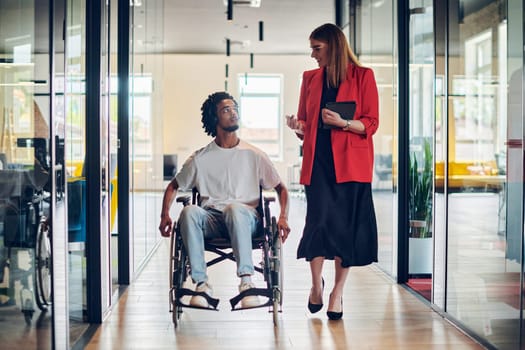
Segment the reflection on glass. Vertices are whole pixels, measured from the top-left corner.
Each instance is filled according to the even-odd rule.
[[[507,251],[507,239],[513,230],[509,230],[514,220],[520,221],[521,215],[506,217],[507,189],[507,152],[506,148],[507,122],[507,36],[507,19],[503,12],[499,11],[500,1],[473,1],[468,3],[460,1],[461,10],[457,17],[449,16],[450,50],[451,54],[448,58],[449,73],[448,80],[449,108],[448,125],[449,132],[448,145],[448,277],[447,311],[467,327],[499,348],[516,348],[519,340],[520,289],[520,260]],[[514,191],[513,205],[521,213],[522,191]],[[515,162],[521,174],[523,170],[521,156],[509,162]]]
[[[108,128],[109,156],[109,170],[108,174],[109,188],[108,190],[110,214],[109,219],[110,251],[111,280],[112,284],[112,293],[115,293],[118,289],[119,276],[118,275],[119,266],[118,253],[118,242],[119,234],[118,225],[118,186],[117,182],[118,176],[117,162],[118,142],[118,106],[117,102],[118,84],[116,77],[118,68],[112,59],[109,68],[110,72],[109,91],[110,89],[109,108],[109,124]],[[109,11],[110,19],[110,28],[118,28],[118,2],[112,0],[109,4],[111,7]],[[113,58],[117,56],[118,40],[117,41],[118,34],[116,30],[110,30],[109,37],[110,54]]]
[[[85,3],[81,0],[68,0],[67,6],[66,43],[65,100],[66,122],[65,160],[68,222],[68,279],[70,331],[71,344],[75,342],[88,325],[85,321],[87,309],[86,294],[86,260],[85,253],[86,231],[86,180],[84,176],[85,150],[86,109],[85,58]]]
[[[140,268],[148,255],[156,245],[160,238],[157,230],[163,189],[163,156],[162,131],[162,110],[163,100],[161,88],[153,88],[160,86],[163,78],[163,56],[156,53],[162,51],[163,27],[163,20],[162,6],[145,1],[139,12],[135,6],[132,12],[134,26],[132,31],[131,54],[130,60],[132,68],[130,79],[130,154],[130,184],[131,188],[130,207],[130,224],[133,246],[133,257],[135,269]]]
[[[374,72],[378,88],[380,112],[379,121],[379,127],[374,137],[374,172],[372,186],[374,202],[377,217],[379,241],[378,254],[378,262],[383,270],[393,276],[397,273],[394,261],[394,253],[397,232],[394,228],[396,224],[395,219],[396,215],[394,204],[397,199],[393,189],[395,179],[393,170],[395,163],[394,151],[397,135],[396,126],[397,114],[396,83],[393,78],[396,74],[395,56],[386,54],[393,51],[394,42],[392,37],[375,37],[369,28],[380,26],[394,30],[396,25],[392,14],[397,6],[395,1],[389,2],[376,2],[369,0],[363,2],[358,7],[356,35],[360,38],[356,41],[361,47],[354,47],[355,52],[359,54],[359,59],[363,65],[371,68]]]
[[[434,58],[433,5],[432,1],[410,1],[410,8],[414,10],[410,17],[409,38],[410,48],[409,77],[409,86],[410,90],[409,99],[409,133],[410,137],[409,146],[409,229],[408,272],[409,276],[408,285],[428,300],[432,299],[433,255],[433,191],[434,161],[434,123],[435,109],[433,92],[434,76]]]
[[[45,30],[37,36],[40,41],[36,41],[35,28],[49,28],[48,16],[35,17],[35,11],[48,11],[48,3],[43,1],[36,5],[32,0],[21,3],[0,1],[0,318],[2,322],[0,329],[1,348],[23,348],[26,343],[38,344],[42,348],[51,348],[52,311],[51,270],[50,260],[51,252],[48,220],[50,213],[52,158],[50,152],[50,89],[49,54],[47,50],[49,42],[49,32]],[[24,18],[24,25],[17,24],[18,18]]]

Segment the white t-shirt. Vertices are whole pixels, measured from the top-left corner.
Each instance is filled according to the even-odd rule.
[[[228,204],[235,202],[243,203],[255,208],[259,204],[260,188],[265,190],[275,188],[281,181],[278,173],[270,159],[264,152],[252,145],[240,140],[239,144],[232,148],[221,148],[213,141],[203,148],[195,152],[187,159],[179,173],[175,176],[180,189],[187,192],[196,187],[200,194],[202,206],[213,207],[221,211]]]

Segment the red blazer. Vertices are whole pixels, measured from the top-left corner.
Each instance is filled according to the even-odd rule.
[[[337,184],[350,181],[357,182],[372,183],[374,155],[372,136],[378,128],[378,93],[373,71],[368,68],[360,67],[350,64],[347,73],[347,79],[340,84],[336,101],[356,101],[356,109],[354,119],[359,120],[364,124],[366,134],[358,134],[338,129],[331,129],[331,139]],[[323,68],[303,72],[303,77],[300,95],[300,100],[297,115],[298,119],[305,121],[303,149],[303,157],[300,180],[301,184],[310,185],[313,164],[323,83]]]

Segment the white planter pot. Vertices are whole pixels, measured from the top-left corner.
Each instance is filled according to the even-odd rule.
[[[409,274],[431,274],[433,265],[433,244],[432,237],[426,238],[413,238],[409,237]]]

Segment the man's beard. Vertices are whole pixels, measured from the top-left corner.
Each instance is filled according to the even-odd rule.
[[[239,126],[240,125],[231,125],[233,126],[225,127],[220,126],[221,128],[222,129],[227,132],[233,132],[237,130],[238,130]]]

